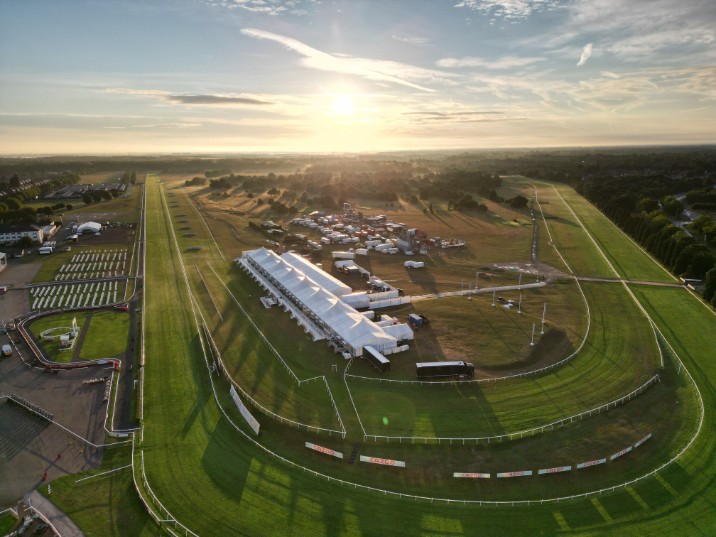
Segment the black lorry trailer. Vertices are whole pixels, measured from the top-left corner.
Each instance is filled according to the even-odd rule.
[[[461,361],[446,361],[444,362],[430,362],[416,363],[416,372],[418,378],[460,377],[474,378],[474,364]]]
[[[382,372],[386,372],[390,371],[390,361],[381,353],[371,346],[363,346],[363,357],[372,365]]]

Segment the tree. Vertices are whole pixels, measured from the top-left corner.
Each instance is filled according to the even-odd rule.
[[[133,186],[136,182],[136,172],[133,171],[131,174],[130,179],[131,184],[133,184]]]
[[[514,208],[519,209],[526,207],[528,203],[528,200],[524,196],[518,195],[509,200],[510,206]]]
[[[100,193],[101,198],[105,200],[109,200],[113,198],[112,197],[111,193],[107,190],[101,190]]]
[[[663,197],[661,202],[662,210],[667,214],[673,217],[677,218],[683,213],[684,207],[682,203],[672,196],[671,195]]]
[[[704,299],[708,302],[711,302],[716,296],[716,266],[707,272],[705,278],[705,286],[703,294]]]
[[[650,213],[659,209],[659,202],[651,198],[646,197],[639,200],[638,204],[639,210],[643,212]]]
[[[93,197],[87,192],[85,192],[82,197],[82,201],[87,205],[92,204],[93,202]]]
[[[29,237],[25,236],[18,240],[13,243],[13,247],[14,246],[18,248],[26,248],[30,247],[34,245],[34,241]]]

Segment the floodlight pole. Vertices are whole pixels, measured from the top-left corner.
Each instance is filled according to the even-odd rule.
[[[547,306],[545,301],[544,305],[542,318],[541,325],[541,333],[543,336],[544,332],[544,328],[546,312]]]
[[[518,309],[518,313],[521,314],[521,304],[522,296],[521,287],[522,273],[519,273],[518,287],[519,293]]]
[[[535,324],[533,321],[532,326],[532,334],[530,346],[534,346],[534,338],[535,328]]]
[[[479,286],[479,274],[480,273],[476,272],[476,277],[475,290],[477,290]]]
[[[492,305],[494,308],[495,304],[495,299],[496,289],[493,288],[493,298]]]

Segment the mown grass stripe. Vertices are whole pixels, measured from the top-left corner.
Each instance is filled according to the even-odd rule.
[[[556,521],[560,527],[560,529],[567,531],[571,529],[563,515],[559,512],[554,512],[553,514]]]
[[[629,486],[625,489],[637,503],[645,510],[649,510],[650,508],[649,506],[639,494],[630,486]]]
[[[598,498],[592,498],[591,501],[592,504],[602,517],[607,523],[611,523],[613,520],[612,518],[606,510],[601,503]]]
[[[654,475],[654,476],[659,483],[673,496],[675,496],[679,493],[658,473]]]

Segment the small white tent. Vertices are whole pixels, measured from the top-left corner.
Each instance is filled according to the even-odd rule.
[[[82,224],[78,226],[77,231],[79,234],[86,233],[95,233],[99,232],[102,228],[101,224],[94,222],[90,221]]]

